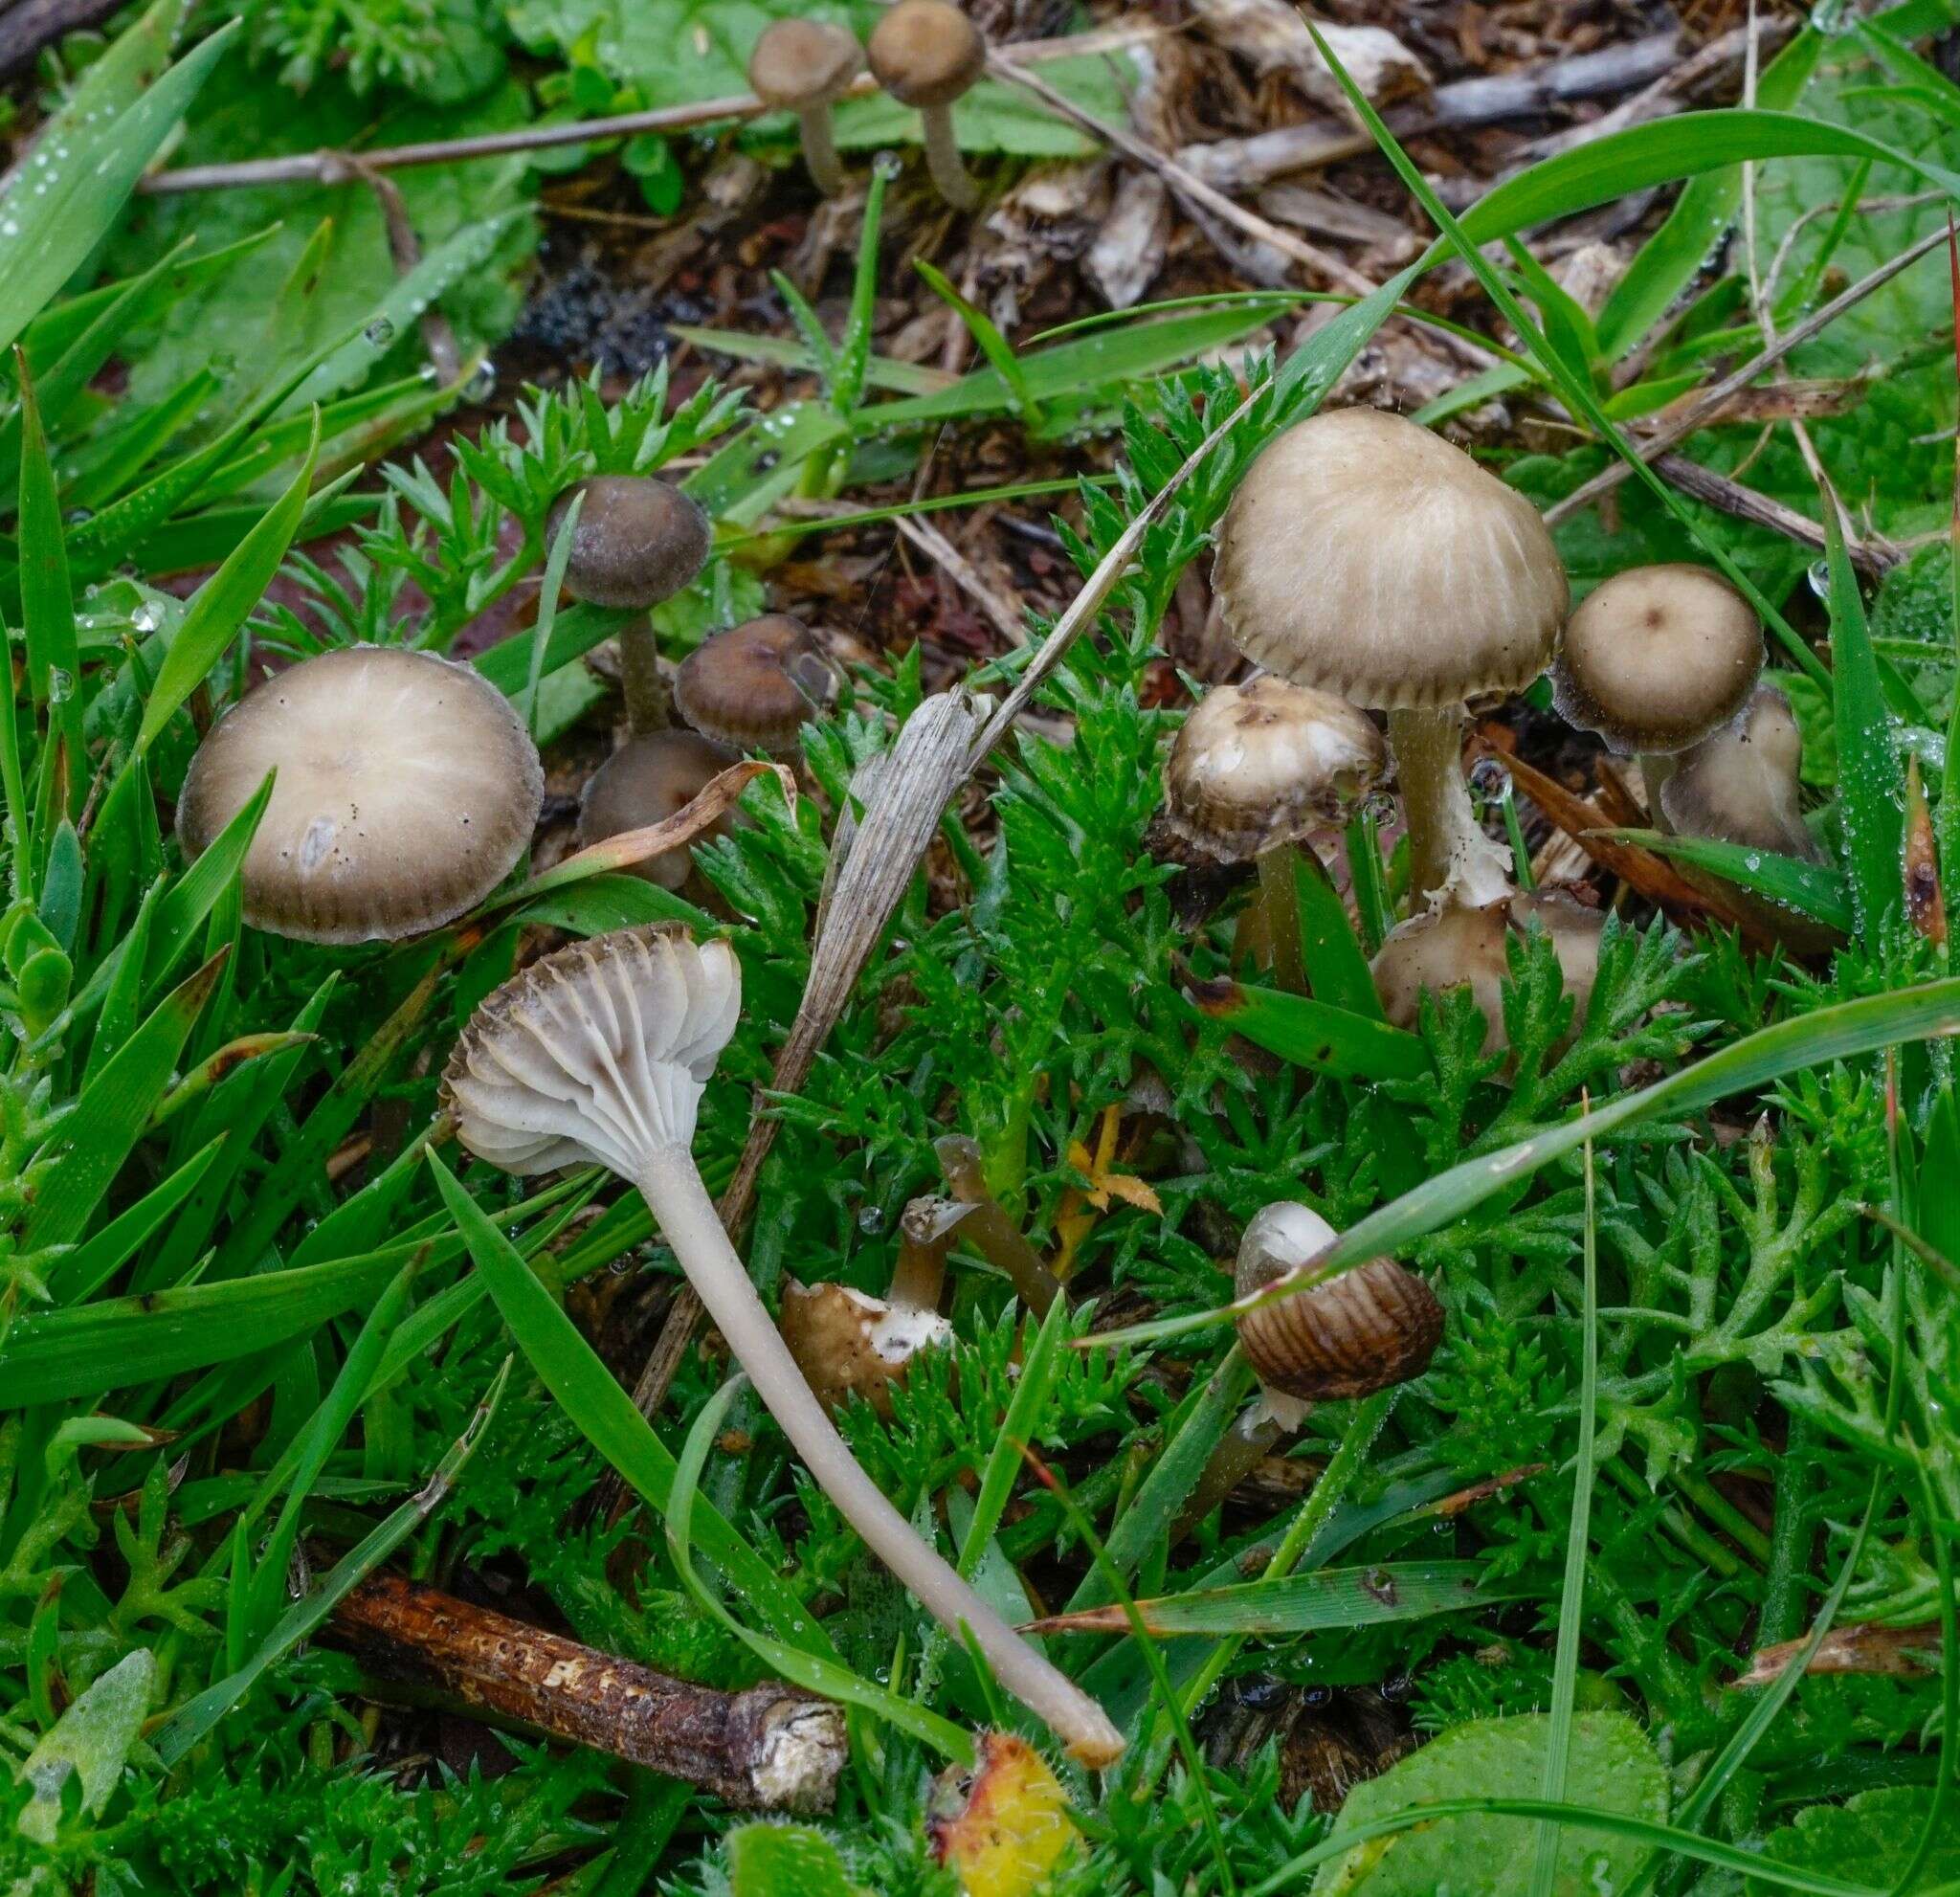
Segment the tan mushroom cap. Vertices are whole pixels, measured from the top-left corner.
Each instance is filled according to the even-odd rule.
[[[692,731],[664,730],[631,739],[612,754],[587,783],[582,796],[576,833],[581,848],[635,829],[661,823],[683,808],[717,775],[736,761],[733,753]],[[627,872],[676,892],[686,882],[693,865],[693,847],[690,843],[632,865]],[[729,835],[739,822],[732,810],[708,828],[698,840]]]
[[[1281,1421],[1298,1424],[1300,1403],[1357,1397],[1423,1373],[1444,1328],[1442,1308],[1427,1283],[1390,1258],[1374,1258],[1317,1286],[1244,1313],[1236,1321],[1239,1341]],[[1236,1290],[1241,1298],[1307,1263],[1333,1244],[1338,1235],[1324,1217],[1303,1203],[1282,1200],[1263,1207],[1247,1225],[1236,1261]],[[1292,1411],[1272,1402],[1275,1395],[1296,1400]]]
[[[866,47],[872,71],[882,90],[902,104],[917,108],[948,105],[967,92],[985,71],[986,44],[978,29],[955,7],[943,0],[899,0],[878,20]]]
[[[801,112],[831,103],[842,96],[864,66],[864,52],[855,35],[844,27],[824,21],[789,18],[775,21],[759,35],[750,56],[747,75],[752,91],[765,105],[777,109]]]
[[[177,808],[177,830],[188,857],[201,854],[276,770],[277,784],[241,871],[245,921],[257,928],[301,940],[337,944],[411,936],[451,921],[491,894],[530,842],[543,799],[543,775],[537,750],[507,700],[474,669],[427,653],[363,645],[325,652],[261,683],[218,722],[193,758]]]
[[[697,502],[672,484],[647,476],[606,476],[590,478],[557,501],[547,524],[547,545],[554,540],[574,493],[585,495],[566,570],[565,589],[576,600],[605,608],[645,610],[683,591],[704,566],[713,541],[709,521]]]
[[[1270,672],[1375,709],[1435,709],[1484,692],[1522,689],[1549,664],[1570,598],[1565,571],[1543,521],[1530,502],[1429,430],[1383,410],[1351,408],[1318,413],[1285,431],[1267,445],[1241,480],[1219,529],[1214,582],[1233,644]]]
[[[1344,699],[1265,675],[1245,685],[1215,688],[1187,718],[1171,747],[1165,766],[1166,821],[1172,834],[1197,853],[1222,861],[1243,861],[1304,835],[1318,823],[1333,820],[1378,785],[1388,767],[1384,740],[1370,718]]]
[[[1620,752],[1675,752],[1699,742],[1734,716],[1748,698],[1765,659],[1761,623],[1746,598],[1719,575],[1690,564],[1665,564],[1628,569],[1606,581],[1578,607],[1567,627],[1554,675],[1558,710],[1571,723],[1595,732]]]
[[[836,683],[835,676],[806,625],[788,614],[768,614],[712,636],[679,665],[674,682],[675,703],[687,723],[708,739],[746,751],[787,752],[797,748],[802,724],[828,703]]]
[[[1660,788],[1659,800],[1668,822],[1679,835],[1722,839],[1811,861],[1821,860],[1821,851],[1802,819],[1800,797],[1801,733],[1782,688],[1763,680],[1736,718],[1680,757]]]
[[[912,1306],[894,1305],[834,1282],[806,1285],[791,1278],[784,1285],[779,1328],[806,1380],[827,1408],[841,1408],[852,1395],[862,1397],[886,1417],[893,1414],[892,1387],[905,1380],[911,1360],[921,1350],[947,1347],[954,1337],[949,1324],[935,1311]]]

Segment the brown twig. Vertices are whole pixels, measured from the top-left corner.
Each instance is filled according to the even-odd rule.
[[[335,1609],[325,1631],[378,1677],[440,1693],[473,1711],[591,1748],[699,1786],[740,1807],[810,1811],[830,1810],[847,1751],[841,1708],[771,1683],[730,1693],[658,1673],[391,1574],[380,1573],[362,1583]]]
[[[377,148],[360,153],[360,168],[372,172],[471,161],[650,133],[670,133],[710,124],[747,122],[769,111],[753,94],[744,93],[681,105],[552,125],[536,124],[505,132]],[[323,149],[268,159],[177,168],[151,173],[141,182],[140,190],[153,194],[285,184],[337,185],[350,182],[358,173],[348,153]],[[1000,48],[994,56],[1009,68],[1138,44],[1162,35],[1163,28],[1145,25],[1121,27]],[[869,96],[879,91],[875,81],[866,74],[856,80],[845,97]]]
[[[42,50],[68,33],[98,26],[118,11],[123,0],[18,0],[0,14],[0,80],[11,79],[31,67]]]
[[[1758,491],[1678,454],[1668,453],[1654,460],[1655,469],[1674,486],[1731,516],[1764,526],[1818,552],[1826,547],[1825,528],[1805,515]],[[1846,532],[1846,549],[1853,566],[1872,577],[1879,578],[1907,556],[1904,548],[1881,536],[1858,537]]]

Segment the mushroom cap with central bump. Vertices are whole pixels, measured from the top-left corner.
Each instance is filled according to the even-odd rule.
[[[268,932],[328,945],[404,938],[452,922],[495,890],[527,848],[543,803],[543,773],[535,746],[507,700],[476,670],[428,653],[358,644],[311,658],[258,685],[218,721],[192,760],[177,808],[177,831],[188,858],[202,854],[276,770],[276,787],[240,871],[245,921]]]
[[[1483,692],[1523,689],[1550,663],[1570,599],[1565,570],[1542,519],[1530,502],[1429,430],[1385,411],[1353,407],[1314,415],[1281,434],[1260,453],[1239,483],[1219,528],[1214,583],[1232,642],[1255,662],[1295,682],[1338,694],[1358,705],[1393,710],[1440,709]]]
[[[958,9],[941,0],[900,0],[879,18],[866,47],[871,68],[882,90],[902,104],[919,109],[948,105],[966,93],[985,71],[986,44],[979,31]]]
[[[441,1080],[441,1104],[469,1151],[520,1177],[591,1162],[632,1178],[654,1150],[691,1146],[702,1091],[740,1017],[741,977],[734,952],[722,940],[701,945],[669,925],[619,930],[569,945],[531,964],[481,1004],[459,1039]]]
[[[749,85],[763,104],[774,109],[803,112],[833,102],[843,95],[864,66],[864,53],[856,36],[843,27],[829,22],[791,18],[774,21],[757,39],[748,65]]]
[[[1665,564],[1627,569],[1603,583],[1577,608],[1567,627],[1554,675],[1557,708],[1569,722],[1593,731],[1619,752],[1675,752],[1698,743],[1736,715],[1750,694],[1765,658],[1761,622],[1746,598],[1719,575],[1690,564]]]
[[[1322,1283],[1244,1313],[1236,1321],[1239,1341],[1280,1421],[1297,1427],[1300,1403],[1357,1397],[1423,1373],[1444,1328],[1442,1307],[1426,1283],[1389,1257],[1371,1259]],[[1244,1297],[1311,1261],[1335,1243],[1338,1234],[1318,1213],[1297,1201],[1278,1201],[1261,1208],[1245,1229],[1234,1269],[1237,1296]],[[1275,1396],[1294,1399],[1293,1406],[1274,1403]]]
[[[585,480],[556,502],[547,525],[547,546],[554,541],[574,494],[585,496],[566,568],[565,588],[573,599],[604,608],[644,610],[676,596],[689,585],[705,564],[713,542],[710,524],[698,503],[672,484],[647,476],[601,476]]]
[[[675,703],[687,723],[706,738],[743,751],[789,752],[797,748],[803,723],[829,703],[836,679],[805,624],[791,615],[767,614],[710,636],[679,665],[674,682]]]
[[[691,802],[714,778],[737,761],[733,752],[691,731],[662,730],[632,738],[610,756],[587,783],[581,800],[576,834],[581,848],[627,832],[664,822]],[[629,866],[624,872],[677,892],[685,883],[693,864],[693,843],[687,843]],[[705,829],[697,840],[728,836],[738,825],[732,810]]]
[[[1171,747],[1165,766],[1166,819],[1171,833],[1200,855],[1221,861],[1242,861],[1303,837],[1319,824],[1335,820],[1378,785],[1387,769],[1386,746],[1375,725],[1361,711],[1341,698],[1264,675],[1245,685],[1217,687],[1188,716]]]

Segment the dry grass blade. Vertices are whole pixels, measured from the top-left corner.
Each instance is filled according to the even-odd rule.
[[[1900,1678],[1926,1678],[1938,1672],[1941,1637],[1938,1623],[1894,1627],[1865,1623],[1833,1629],[1818,1642],[1804,1670],[1809,1674],[1848,1674]],[[1731,1688],[1754,1688],[1773,1684],[1811,1642],[1810,1635],[1758,1649],[1751,1657],[1748,1669],[1729,1684]]]

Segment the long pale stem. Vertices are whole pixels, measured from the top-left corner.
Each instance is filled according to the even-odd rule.
[[[1513,894],[1508,852],[1483,832],[1471,804],[1462,768],[1460,706],[1390,711],[1388,721],[1390,745],[1394,757],[1410,843],[1411,914],[1450,902],[1480,907]]]
[[[670,696],[660,669],[657,640],[649,617],[640,614],[616,636],[622,686],[631,735],[639,736],[666,729],[671,723]]]
[[[1306,992],[1298,893],[1294,884],[1296,847],[1288,842],[1258,853],[1257,864],[1260,892],[1259,903],[1272,952],[1272,968],[1277,986],[1289,993],[1303,995]]]
[[[802,150],[807,170],[819,190],[827,197],[837,197],[845,192],[846,180],[834,137],[832,108],[826,103],[799,113]]]
[[[922,107],[922,118],[928,171],[941,193],[955,210],[971,211],[981,202],[981,189],[967,168],[961,155],[949,104]]]
[[[857,1462],[800,1372],[728,1239],[686,1149],[671,1146],[656,1149],[635,1181],[706,1310],[815,1480],[864,1541],[950,1634],[968,1628],[1004,1686],[1048,1724],[1080,1762],[1106,1766],[1123,1751],[1124,1740],[1100,1706],[1020,1638],[913,1529]]]

